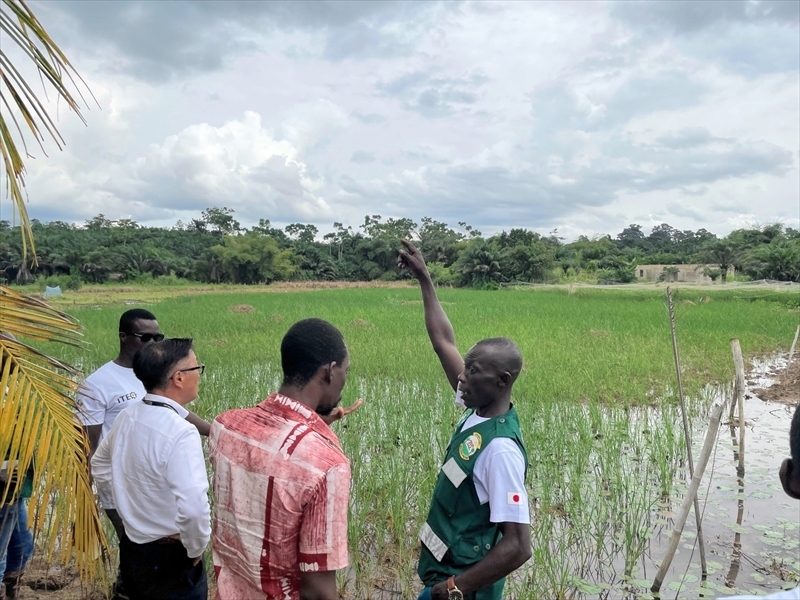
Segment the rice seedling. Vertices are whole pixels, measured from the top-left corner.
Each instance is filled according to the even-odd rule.
[[[659,560],[659,532],[670,524],[672,507],[686,487],[683,434],[673,392],[674,368],[664,299],[660,292],[628,292],[580,289],[570,294],[557,290],[486,293],[469,290],[441,290],[440,297],[457,333],[462,352],[484,337],[509,336],[520,345],[526,364],[514,394],[529,455],[528,485],[531,498],[533,557],[506,585],[510,599],[605,597],[648,597],[649,578]],[[343,404],[365,397],[365,407],[334,427],[352,464],[353,483],[349,525],[351,568],[339,576],[347,598],[412,597],[420,588],[415,572],[419,527],[424,520],[442,455],[460,413],[427,338],[417,289],[396,287],[245,294],[181,294],[150,305],[167,336],[195,338],[198,356],[208,366],[194,410],[209,420],[226,409],[255,404],[280,385],[280,339],[294,321],[311,316],[325,318],[341,328],[350,349],[352,368]],[[703,419],[712,400],[708,384],[729,382],[733,374],[728,339],[737,336],[748,354],[756,355],[787,347],[797,319],[778,294],[747,295],[703,292],[712,302],[684,303],[692,293],[679,289],[675,296],[684,381],[696,434],[705,431]],[[116,355],[116,321],[125,307],[114,305],[71,310],[83,322],[88,347],[79,351],[63,349],[64,357],[88,372]],[[698,586],[685,577],[681,594]],[[230,310],[247,304],[252,310]]]

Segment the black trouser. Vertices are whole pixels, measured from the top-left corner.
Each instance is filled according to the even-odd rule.
[[[120,568],[125,584],[125,590],[129,600],[207,600],[208,590],[205,569],[203,559],[197,565],[193,565],[194,560],[188,556],[185,548],[179,540],[167,538],[143,544],[134,543],[124,534],[120,541]]]
[[[105,512],[112,524],[116,533],[121,546],[122,540],[125,536],[125,534],[123,522],[116,509],[105,509]],[[121,569],[118,568],[117,575],[112,591],[112,600],[127,600],[128,596],[125,590]]]

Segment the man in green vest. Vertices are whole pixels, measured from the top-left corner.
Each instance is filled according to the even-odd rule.
[[[506,576],[524,564],[531,556],[529,506],[524,483],[527,465],[527,457],[521,435],[516,411],[511,402],[512,387],[522,368],[522,359],[518,347],[508,338],[492,338],[476,343],[462,359],[455,343],[454,331],[439,302],[424,260],[419,250],[406,240],[401,240],[405,248],[400,251],[398,265],[407,269],[420,283],[423,299],[425,323],[433,347],[456,394],[456,402],[467,409],[450,441],[436,484],[428,517],[420,532],[421,548],[418,573],[425,587],[418,600],[501,600]]]

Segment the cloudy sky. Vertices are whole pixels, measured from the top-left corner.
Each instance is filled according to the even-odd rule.
[[[292,222],[315,223],[324,234],[336,220],[357,228],[367,214],[467,222],[488,234],[520,225],[544,233],[556,229],[564,238],[618,232],[632,222],[649,229],[662,221],[680,229],[705,228],[722,236],[735,228],[778,221],[800,227],[800,2],[677,2],[358,2],[69,1],[29,3],[84,78],[101,108],[90,102],[86,126],[60,106],[58,116],[66,151],[30,149],[36,158],[27,162],[31,217],[80,223],[99,213],[151,225],[171,225],[211,206],[230,206],[244,226],[265,218],[281,226]],[[10,204],[2,200],[2,218],[9,218]]]

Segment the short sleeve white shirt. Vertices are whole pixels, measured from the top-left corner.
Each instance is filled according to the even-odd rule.
[[[103,425],[100,441],[107,435],[120,412],[133,403],[141,401],[145,394],[145,390],[141,381],[135,376],[132,368],[122,367],[111,361],[102,366],[87,377],[78,390],[76,396],[78,407],[77,416],[84,426]]]
[[[524,484],[525,460],[517,444],[509,438],[493,438],[479,454],[473,469],[473,479],[480,504],[490,503],[490,521],[494,523],[512,522],[517,523],[530,523],[528,495]],[[462,430],[475,426],[488,420],[474,413],[463,423]],[[456,396],[456,403],[464,407],[459,390]]]

